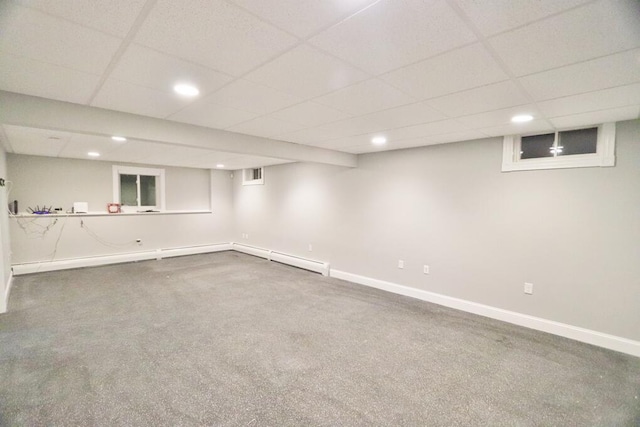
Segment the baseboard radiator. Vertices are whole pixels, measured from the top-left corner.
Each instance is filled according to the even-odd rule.
[[[114,264],[150,260],[160,260],[164,258],[208,253],[232,250],[263,258],[318,273],[329,276],[329,263],[304,258],[279,252],[237,243],[223,243],[219,244],[160,249],[121,254],[106,255],[78,258],[17,264],[11,265],[14,276],[42,272]]]
[[[270,260],[276,262],[319,273],[325,276],[328,276],[330,271],[329,263],[305,258],[270,250],[243,244],[233,243],[231,248],[236,251]]]
[[[160,260],[164,258],[224,251],[232,250],[232,244],[228,243],[223,243],[219,244],[204,245],[174,248],[159,249],[129,253],[97,256],[48,261],[34,262],[12,265],[13,275],[17,276],[27,274],[59,270],[123,263],[130,262],[150,260]]]

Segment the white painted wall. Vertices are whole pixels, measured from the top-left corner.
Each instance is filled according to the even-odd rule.
[[[112,162],[92,160],[83,160],[8,154],[8,172],[14,182],[11,198],[19,201],[19,210],[25,213],[28,207],[43,206],[61,207],[65,211],[71,208],[74,202],[85,201],[89,203],[89,210],[106,212],[107,204],[113,202],[113,177]],[[140,167],[161,168],[165,170],[166,186],[166,210],[210,210],[210,171],[205,169],[149,166],[116,163],[119,165]]]
[[[0,313],[6,312],[7,308],[8,289],[11,271],[11,255],[7,203],[7,193],[11,186],[7,185],[6,187],[0,187],[0,248],[1,252],[0,261]],[[3,147],[0,146],[0,177],[8,181],[6,158],[6,154]]]
[[[213,213],[158,215],[125,215],[66,217],[10,218],[10,230],[14,264],[127,253],[160,249],[229,242],[233,239],[232,182],[229,172],[165,167],[167,210],[207,210],[212,209]],[[50,158],[18,155],[8,155],[8,169],[14,183],[11,199],[18,199],[21,212],[30,206],[47,204],[68,209],[74,201],[88,201],[90,211],[106,211],[106,204],[112,201],[112,164],[107,162]],[[142,240],[142,246],[134,242],[138,238]]]
[[[611,167],[501,173],[502,139],[497,138],[362,155],[357,169],[315,164],[289,164],[266,168],[264,186],[242,186],[239,173],[234,180],[234,211],[237,222],[236,241],[329,262],[331,268],[635,340],[640,340],[640,182],[640,120],[617,123],[617,166]],[[534,283],[534,295],[523,294],[524,281]],[[423,274],[423,264],[430,264],[431,274]],[[396,265],[401,258],[406,265],[401,271]]]

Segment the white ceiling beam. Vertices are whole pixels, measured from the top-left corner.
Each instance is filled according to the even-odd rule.
[[[130,139],[166,143],[255,156],[262,156],[287,160],[320,163],[350,167],[357,167],[357,156],[353,154],[232,132],[110,110],[4,91],[0,91],[0,123],[21,126],[109,136],[114,135],[124,136]]]

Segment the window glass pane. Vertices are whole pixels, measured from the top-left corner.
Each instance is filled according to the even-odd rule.
[[[141,206],[156,206],[156,176],[148,176],[140,175],[140,186]]]
[[[585,154],[596,153],[597,145],[597,128],[590,128],[588,129],[584,129],[559,132],[558,155],[566,155]]]
[[[523,159],[549,157],[553,157],[553,147],[555,135],[554,133],[550,134],[527,136],[521,138],[521,149],[520,158]]]
[[[136,181],[137,177],[136,175],[132,175],[120,174],[120,193],[121,197],[120,203],[124,206],[137,206],[137,186]]]

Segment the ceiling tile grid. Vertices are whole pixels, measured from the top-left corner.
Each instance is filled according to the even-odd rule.
[[[16,5],[5,11],[8,6],[4,4],[0,23],[2,27],[2,35],[0,39],[0,52],[12,54],[92,74],[100,75],[109,63],[112,56],[118,48],[120,40],[116,37],[31,9]]]
[[[265,20],[299,37],[304,38],[343,19],[378,0],[326,0],[322,1],[314,0],[231,0],[236,4],[253,13]]]
[[[0,63],[0,88],[8,91],[82,104],[90,97],[99,80],[99,76],[32,59],[25,57],[6,53],[2,53]]]
[[[95,0],[89,1],[67,0],[12,0],[21,5],[35,9],[53,16],[67,20],[119,37],[125,37],[141,10],[146,0]]]
[[[347,63],[307,45],[303,44],[258,68],[245,76],[248,80],[268,86],[301,98],[309,99],[335,91],[369,78],[368,74]]]
[[[601,0],[569,11],[493,37],[488,41],[515,75],[521,76],[615,53],[640,46],[640,14],[637,10],[640,6],[637,0]]]
[[[443,0],[382,0],[358,14],[330,28],[309,40],[311,44],[376,75],[401,67],[474,41],[476,37],[449,5]]]
[[[542,131],[637,118],[640,105],[640,3],[636,0],[538,0],[534,1],[420,0],[94,0],[87,2],[72,0],[6,0],[0,3],[0,89],[86,105],[163,119],[353,153],[379,151],[517,133]],[[35,138],[30,152],[53,153],[35,133],[13,131],[5,134],[25,150],[24,139]],[[189,99],[174,94],[173,84],[188,81],[200,88],[200,95]],[[166,156],[167,147],[148,146],[159,151],[152,160],[195,164],[182,155]],[[511,124],[512,115],[523,112],[534,115],[530,124]],[[370,139],[378,134],[388,137],[386,146],[372,146]],[[235,155],[237,165],[248,155]],[[64,153],[72,153],[74,137]]]
[[[281,53],[296,43],[298,39],[283,31],[253,16],[228,2],[221,0],[159,0],[137,33],[134,42],[197,63],[231,75],[238,76],[252,69],[268,59]]]
[[[191,62],[136,44],[130,44],[109,76],[110,79],[114,79],[166,92],[172,95],[173,91],[173,85],[179,82],[188,82],[197,86],[202,94],[206,94],[216,91],[233,80],[232,76],[219,72],[198,64]]]

